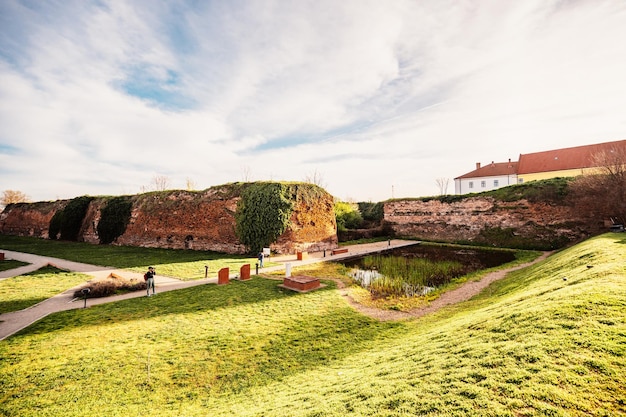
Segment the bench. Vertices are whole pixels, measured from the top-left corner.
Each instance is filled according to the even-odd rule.
[[[331,251],[331,255],[335,255],[339,254],[348,253],[349,250],[346,248],[342,248],[340,249],[335,249]]]

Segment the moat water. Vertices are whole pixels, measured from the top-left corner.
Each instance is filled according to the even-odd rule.
[[[516,258],[514,252],[510,251],[505,251],[465,247],[438,246],[432,245],[417,244],[383,251],[378,255],[385,256],[400,256],[408,258],[423,258],[435,261],[456,261],[461,263],[464,267],[464,275],[475,271],[495,267],[512,261]],[[363,270],[363,257],[356,257],[337,262],[345,266]]]

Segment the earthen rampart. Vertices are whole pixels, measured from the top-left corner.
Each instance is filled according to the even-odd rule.
[[[504,240],[511,242],[524,243],[517,246],[532,246],[531,242],[536,242],[538,247],[549,249],[588,237],[601,231],[602,222],[581,216],[572,206],[522,200],[510,202],[500,201],[490,197],[472,197],[449,203],[433,199],[428,201],[414,200],[395,200],[384,203],[384,227],[395,236],[447,242],[474,242],[484,244],[498,245]]]
[[[113,244],[118,245],[179,249],[208,250],[226,253],[245,253],[247,249],[237,237],[235,215],[240,197],[236,187],[214,187],[200,192],[181,191],[155,192],[129,196],[132,203],[130,217],[124,232],[114,240]],[[294,253],[298,251],[314,251],[338,247],[332,196],[325,192],[314,201],[295,201],[287,229],[270,247],[274,253]],[[28,203],[8,205],[0,216],[0,234],[48,238],[50,222],[55,213],[65,207],[69,200],[60,200],[52,202]],[[102,209],[110,197],[95,197],[89,204],[77,240],[96,244],[100,243],[98,228]]]

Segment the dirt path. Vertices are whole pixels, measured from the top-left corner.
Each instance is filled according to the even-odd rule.
[[[468,300],[478,294],[492,283],[503,278],[510,272],[528,267],[547,258],[552,252],[546,252],[534,260],[527,263],[506,269],[493,272],[486,275],[479,281],[466,282],[461,286],[443,294],[438,298],[430,303],[429,305],[406,312],[378,309],[365,306],[355,301],[349,294],[343,283],[338,280],[336,281],[340,292],[346,299],[351,306],[363,314],[381,321],[386,321],[403,320],[420,317],[434,312],[444,307]]]

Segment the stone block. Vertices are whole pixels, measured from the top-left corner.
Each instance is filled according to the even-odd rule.
[[[296,276],[292,277],[285,277],[283,283],[282,287],[290,289],[301,292],[305,292],[313,290],[321,287],[319,278],[312,277],[306,276]]]
[[[246,280],[250,279],[250,264],[246,264],[240,267],[240,280]]]
[[[222,285],[230,283],[229,282],[229,268],[227,267],[219,270],[218,275],[218,285]]]

